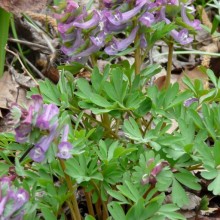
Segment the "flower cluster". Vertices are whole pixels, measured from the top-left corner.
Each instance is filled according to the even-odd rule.
[[[24,142],[34,143],[34,147],[32,149],[29,154],[32,159],[37,162],[41,162],[45,159],[45,155],[53,141],[59,136],[58,124],[59,108],[54,104],[43,104],[42,96],[38,95],[32,95],[31,97],[33,102],[27,110],[16,104],[13,104],[11,110],[11,115],[13,119],[17,119],[15,121],[16,125],[15,132],[16,133],[15,138],[18,143],[26,143]],[[64,130],[61,142],[58,147],[58,152],[57,156],[64,159],[71,157],[70,150],[72,149],[72,145],[68,142],[67,142],[69,127],[67,124],[63,129]],[[36,135],[31,135],[36,131],[41,134],[37,141],[35,138]],[[42,137],[41,133],[45,134]]]
[[[83,62],[87,60],[89,55],[101,50],[110,55],[114,55],[126,49],[134,42],[140,45],[141,48],[146,48],[148,39],[144,30],[149,29],[155,24],[162,21],[168,23],[175,22],[175,18],[166,11],[167,7],[172,7],[176,10],[180,10],[180,14],[183,23],[190,28],[197,30],[201,29],[199,20],[191,20],[189,17],[189,3],[179,0],[136,0],[132,1],[122,0],[103,0],[103,6],[102,10],[94,10],[90,13],[83,7],[71,0],[67,0],[66,6],[60,8],[56,8],[57,12],[55,16],[58,21],[58,28],[62,41],[63,45],[61,49],[63,53],[69,56],[71,61],[79,61]],[[189,36],[188,29],[178,26],[178,29],[171,31],[170,36],[177,42],[183,45],[192,42],[193,38]],[[126,37],[122,39],[117,38],[119,33],[123,33]]]
[[[141,183],[144,185],[149,183],[152,184],[156,184],[157,180],[156,179],[157,175],[161,172],[163,168],[169,165],[170,164],[166,161],[163,161],[156,164],[156,165],[151,171],[149,175],[147,174],[145,174],[142,178]],[[147,164],[147,167],[151,166],[154,163],[154,159],[153,158],[149,160]]]
[[[21,188],[18,189],[13,186],[12,185],[12,180],[15,178],[12,176],[8,176],[10,177],[5,176],[5,177],[0,178],[0,219],[9,220],[16,220],[23,219],[24,211],[23,206],[27,203],[29,199],[29,195],[27,191]]]

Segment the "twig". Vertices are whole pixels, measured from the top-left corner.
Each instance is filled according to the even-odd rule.
[[[23,70],[28,74],[35,83],[39,89],[39,84],[38,83],[31,74],[30,72],[29,74],[29,72],[24,65],[21,60],[18,54],[11,50],[6,47],[6,49],[5,47],[6,51],[14,55],[19,61],[21,65]]]
[[[22,44],[27,45],[33,47],[39,48],[40,49],[49,50],[49,48],[45,46],[40,44],[34,43],[27,41],[17,39],[11,38],[9,38],[8,41]]]

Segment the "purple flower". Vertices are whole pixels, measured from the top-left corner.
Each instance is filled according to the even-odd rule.
[[[160,12],[160,18],[161,20],[166,22],[166,24],[170,24],[172,22],[170,20],[166,18],[166,12],[165,14],[166,8],[164,7],[165,6],[161,7]]]
[[[72,26],[73,28],[73,23],[64,24],[66,23],[62,24],[64,23],[59,23],[58,26],[58,31],[63,34],[64,33],[68,31],[66,30],[69,30]]]
[[[110,8],[117,5],[122,3],[124,1],[122,0],[103,0],[103,3],[106,8]]]
[[[186,9],[185,7],[182,3],[181,8],[181,15],[184,22],[188,25],[192,27],[196,30],[200,30],[202,29],[200,25],[202,23],[197,19],[196,19],[193,21],[189,20],[188,16],[187,18]]]
[[[144,34],[141,34],[140,37],[140,48],[146,48],[147,47],[147,43],[146,38]]]
[[[29,199],[29,195],[27,191],[23,189],[18,189],[16,192],[12,190],[8,193],[9,198],[13,200],[14,204],[13,205],[12,210],[10,210],[10,214],[8,215],[11,215],[23,206]]]
[[[79,48],[79,45],[82,45],[84,41],[81,36],[81,29],[77,29],[74,34],[75,36],[74,35],[75,40],[71,47],[68,47],[62,46],[61,49],[63,53],[70,56],[71,55]]]
[[[164,167],[169,165],[170,164],[166,161],[161,161],[163,162],[158,163],[153,169],[151,172],[151,174],[154,178],[155,177],[161,172]]]
[[[99,33],[96,37],[92,36],[90,38],[93,44],[98,47],[100,48],[104,46],[105,42],[106,35],[105,35],[104,31],[103,31]]]
[[[149,12],[145,12],[140,18],[141,19],[139,19],[141,23],[142,23],[146,26],[149,27],[155,22],[155,18],[153,14]]]
[[[177,0],[156,0],[156,2],[154,2],[158,5],[156,6],[165,5],[178,5],[179,3],[179,1]]]
[[[33,161],[38,162],[42,162],[44,160],[45,156],[45,154],[50,146],[56,135],[56,130],[54,126],[51,132],[48,136],[43,136],[36,144],[34,148],[30,151],[29,155],[32,159]]]
[[[194,40],[193,39],[192,37],[189,37],[188,31],[187,29],[183,29],[180,31],[172,30],[170,34],[174,39],[176,41],[182,45],[185,45],[190,43]]]
[[[45,152],[41,149],[43,148],[38,147],[34,147],[30,152],[29,154],[33,161],[37,162],[39,163],[43,161],[45,157]]]
[[[68,142],[69,125],[66,125],[63,130],[63,133],[61,141],[59,145],[58,146],[58,151],[57,156],[62,159],[67,159],[71,158],[71,154],[70,151],[71,151],[73,147],[71,143]]]
[[[32,95],[31,97],[33,101],[34,111],[35,113],[39,113],[39,112],[41,109],[43,105],[43,99],[41,95]]]
[[[199,99],[197,98],[190,98],[188,99],[184,102],[184,106],[187,107],[188,107],[193,103],[199,101]]]
[[[93,17],[89,20],[85,22],[79,22],[75,21],[71,24],[75,27],[77,27],[83,29],[89,29],[94,27],[98,25],[100,20],[100,16],[98,12],[95,9],[93,12]]]
[[[8,195],[5,196],[0,198],[0,218],[2,216],[5,209],[5,206],[8,201]]]
[[[130,35],[127,38],[120,41],[116,41],[116,40],[109,46],[105,48],[105,52],[109,55],[114,55],[118,53],[120,51],[122,51],[126,49],[134,40],[136,36],[137,30],[138,32],[138,27],[135,27],[132,31]]]
[[[116,10],[114,16],[111,11],[106,11],[105,14],[106,17],[109,21],[110,22],[114,25],[120,25],[127,22],[128,21],[137,14],[138,14],[143,6],[146,2],[147,1],[142,1],[142,2],[132,9],[126,12],[122,13],[118,10]]]
[[[28,192],[23,189],[16,189],[12,184],[11,180],[13,180],[14,179],[10,177],[6,177],[0,178],[0,219],[8,220],[11,219],[15,220],[16,219],[24,219],[22,218],[24,214],[23,210],[21,210],[22,206],[28,201],[29,197],[29,196]],[[19,209],[19,213],[18,211]]]
[[[76,58],[79,59],[84,58],[82,57],[87,57],[93,53],[97,52],[97,51],[101,48],[95,45],[92,45],[85,50],[79,53],[72,56],[70,61],[72,61],[76,59]]]
[[[17,142],[19,143],[23,143],[27,141],[28,140],[28,136],[32,129],[32,125],[33,113],[34,107],[32,106],[30,106],[28,112],[24,112],[26,113],[20,117],[24,119],[21,121],[19,126],[15,128],[15,133],[16,133],[15,137]]]
[[[57,123],[57,119],[59,112],[59,108],[54,104],[44,104],[43,107],[43,112],[37,117],[36,126],[41,129],[44,130],[51,130],[53,124]]]
[[[67,0],[67,5],[65,11],[65,12],[69,12],[70,13],[74,11],[75,9],[79,7],[79,5],[75,2],[72,0]]]
[[[170,164],[166,161],[161,161],[163,162],[158,163],[153,169],[148,176],[148,174],[143,175],[142,179],[141,180],[141,184],[144,185],[148,184],[149,183],[155,185],[157,181],[156,176],[157,178],[157,175],[161,172],[164,167],[169,165]],[[152,158],[147,162],[147,166],[150,166],[154,161],[154,159]]]
[[[61,142],[58,146],[58,150],[59,150],[57,154],[58,157],[62,159],[67,159],[71,158],[71,154],[70,151],[72,150],[73,146],[72,147],[71,143],[67,142]]]
[[[15,136],[16,142],[21,143],[23,143],[27,141],[28,140],[28,136],[32,129],[32,125],[27,123],[21,123],[16,129],[15,127],[15,131],[16,135]]]
[[[110,22],[108,20],[105,22],[105,26],[104,27],[106,32],[108,33],[115,32],[119,32],[125,30],[128,25],[128,23],[126,23],[119,25],[115,25]]]

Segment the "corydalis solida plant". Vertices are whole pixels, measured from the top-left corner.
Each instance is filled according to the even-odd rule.
[[[103,1],[103,8],[100,10],[96,9],[89,13],[86,11],[84,6],[80,6],[76,3],[74,1],[68,0],[64,6],[60,8],[57,8],[57,14],[54,14],[58,21],[58,28],[63,44],[61,50],[69,57],[69,61],[86,62],[90,56],[96,57],[96,52],[102,51],[101,55],[105,53],[108,55],[116,55],[120,52],[125,50],[130,47],[134,47],[136,67],[136,72],[140,72],[140,64],[141,62],[157,40],[163,39],[168,43],[173,40],[182,45],[188,44],[192,42],[193,38],[189,36],[189,31],[184,27],[180,26],[176,19],[179,16],[186,25],[195,30],[200,30],[200,21],[188,18],[188,6],[192,3],[190,2],[174,0],[158,0],[152,1],[148,0],[126,1]],[[169,24],[173,24],[159,39],[150,37],[157,29],[156,25],[162,22]],[[119,34],[123,34],[125,36],[123,40],[119,38]],[[175,16],[172,15],[174,11]]]

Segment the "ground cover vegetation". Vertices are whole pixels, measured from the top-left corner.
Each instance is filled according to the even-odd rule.
[[[213,44],[217,46],[220,4],[216,1],[161,0],[102,0],[98,7],[93,7],[93,0],[84,4],[70,0],[65,1],[54,1],[49,7],[57,23],[59,42],[57,46],[60,52],[58,65],[59,73],[58,80],[40,79],[31,75],[32,80],[38,85],[28,89],[27,95],[29,102],[27,106],[14,102],[8,102],[7,125],[13,125],[11,132],[0,132],[0,220],[17,219],[54,219],[118,220],[203,219],[220,214],[219,202],[210,201],[220,195],[220,108],[219,104],[220,94],[220,81],[214,70],[208,69],[206,65],[196,64],[201,77],[193,80],[183,69],[181,81],[171,82],[175,54],[204,54],[208,60],[219,51],[197,51],[198,33],[206,30],[210,34]],[[2,2],[0,14],[7,22],[2,29],[4,36],[0,42],[1,59],[0,68],[2,72],[9,60],[22,64],[23,70],[29,72],[25,53],[17,39],[17,50],[6,48],[9,59],[5,53],[5,46],[11,32],[16,36],[16,26],[10,13],[20,13],[19,7],[14,10]],[[156,78],[164,68],[157,59],[151,54],[158,43],[167,49],[166,67],[165,76]],[[205,7],[211,7],[216,13],[210,26],[203,21]],[[41,27],[33,22],[31,18],[23,14],[35,31],[40,32]],[[48,43],[50,52],[55,51],[51,42],[43,35],[44,40]],[[16,66],[12,65],[8,70],[15,71]],[[210,212],[213,202],[216,206]]]

